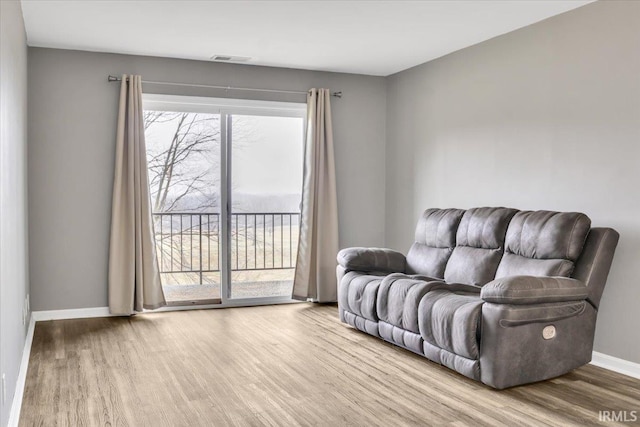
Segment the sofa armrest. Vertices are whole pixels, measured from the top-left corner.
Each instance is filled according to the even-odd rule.
[[[547,303],[569,301],[580,301],[586,299],[588,295],[588,289],[582,282],[575,279],[563,277],[512,276],[509,276],[491,281],[482,287],[481,294],[481,298],[485,301],[500,304],[530,304]]]
[[[393,250],[380,248],[373,248],[354,247],[343,249],[338,253],[337,258],[338,264],[347,270],[358,271],[395,272],[404,273],[406,268],[406,257],[401,253]]]

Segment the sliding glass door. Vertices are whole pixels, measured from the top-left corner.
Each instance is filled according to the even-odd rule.
[[[300,104],[153,95],[145,95],[145,123],[150,185],[158,259],[165,294],[170,305],[215,304],[237,305],[290,300],[297,247],[302,180],[303,135],[305,104]]]

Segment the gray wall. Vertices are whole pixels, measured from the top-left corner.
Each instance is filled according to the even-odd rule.
[[[29,289],[27,251],[27,186],[26,182],[27,110],[27,47],[20,3],[13,1],[0,1],[0,369],[6,376],[6,386],[7,398],[5,404],[0,400],[0,425],[6,426],[13,400],[26,334],[26,327],[23,323],[23,309]]]
[[[345,97],[332,100],[337,171],[341,246],[382,245],[384,241],[384,208],[385,78],[181,60],[35,48],[29,48],[29,112],[30,116],[29,179],[32,304],[34,310],[45,310],[107,306],[107,267],[116,120],[119,84],[107,83],[107,74],[137,73],[149,80],[302,90],[314,87],[324,87],[343,91]],[[209,96],[228,96],[224,91],[148,86],[143,89],[148,92]],[[305,102],[305,96],[272,96],[263,99]]]
[[[386,211],[386,241],[392,247],[406,251],[412,239],[414,224],[420,212],[427,207],[509,206],[524,209],[542,209],[586,212],[592,219],[594,225],[614,227],[621,233],[621,239],[599,313],[595,350],[640,363],[639,315],[640,285],[640,2],[609,2],[594,3],[389,77],[388,84]]]

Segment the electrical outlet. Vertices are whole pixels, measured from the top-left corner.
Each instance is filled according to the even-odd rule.
[[[27,294],[26,300],[26,304],[27,316],[30,312],[30,296],[31,295]]]
[[[3,406],[6,402],[6,378],[5,373],[2,373],[2,400]]]

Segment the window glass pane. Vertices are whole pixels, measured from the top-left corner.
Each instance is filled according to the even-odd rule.
[[[220,267],[221,230],[220,225],[220,116],[215,114],[157,111],[147,110],[144,114],[150,191],[158,258],[165,295],[170,303],[188,302],[197,300],[201,302],[215,302],[220,299],[221,272]]]
[[[302,181],[303,131],[303,119],[298,117],[287,117],[232,115],[231,167],[231,198],[232,204],[231,227],[231,298],[279,297],[291,295],[293,277],[297,248]]]

